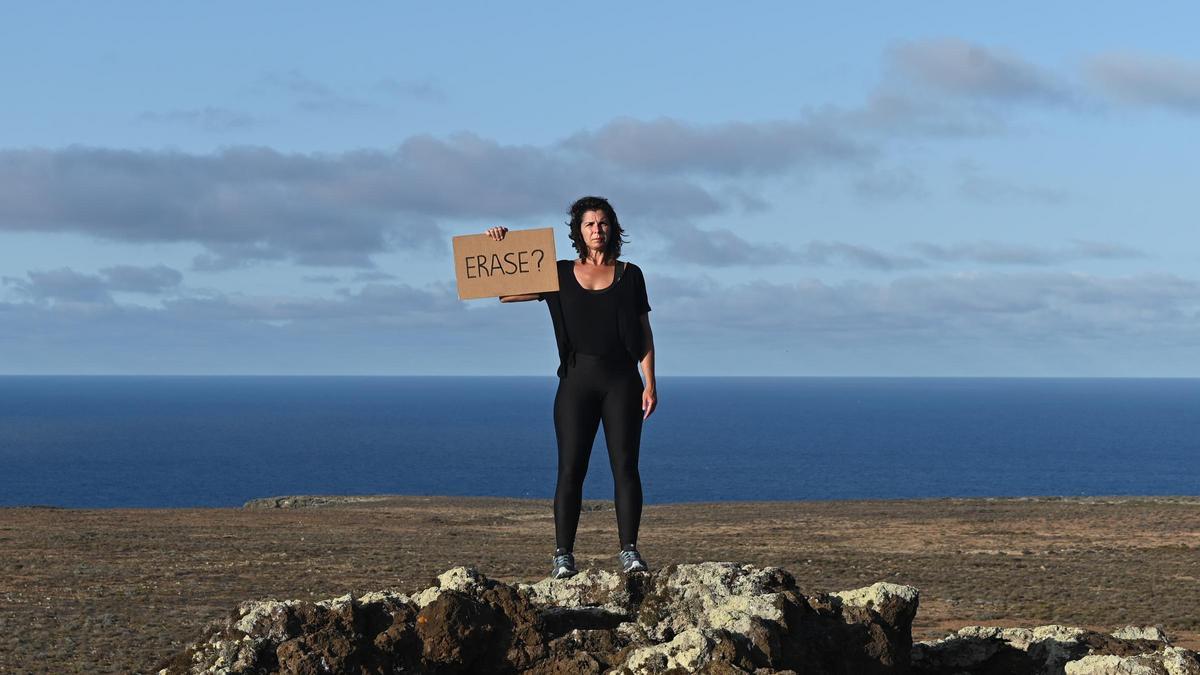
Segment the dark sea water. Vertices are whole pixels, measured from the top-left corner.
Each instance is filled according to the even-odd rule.
[[[552,498],[557,456],[552,411],[556,377],[0,377],[0,505],[54,505],[72,507],[238,506],[248,499],[285,494],[352,494],[483,495]],[[660,406],[644,427],[640,466],[646,502],[1056,495],[1200,495],[1200,379],[1034,379],[659,377]],[[612,498],[612,483],[602,429],[597,438],[584,493],[587,498]]]

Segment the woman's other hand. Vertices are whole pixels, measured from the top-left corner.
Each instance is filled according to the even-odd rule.
[[[647,419],[656,408],[657,402],[656,392],[654,387],[646,387],[643,392],[642,399],[642,408],[644,412],[643,420]]]
[[[508,228],[501,226],[495,226],[486,230],[485,234],[489,235],[492,238],[497,241],[502,241],[507,233]]]

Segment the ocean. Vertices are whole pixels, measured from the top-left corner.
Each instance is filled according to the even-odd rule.
[[[46,505],[68,507],[231,507],[257,497],[297,494],[477,495],[552,498],[555,486],[556,450],[552,413],[557,377],[223,377],[0,377],[0,505]],[[1090,379],[750,377],[658,377],[659,407],[644,426],[640,464],[645,502],[1106,495],[1197,495],[1200,491],[1200,379]],[[598,433],[585,486],[585,498],[612,499],[612,482],[602,430]]]

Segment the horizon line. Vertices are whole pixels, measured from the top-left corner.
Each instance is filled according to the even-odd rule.
[[[555,374],[543,375],[521,374],[372,374],[350,373],[0,373],[0,378],[49,378],[60,377],[83,378],[202,378],[206,377],[303,378],[399,378],[403,377],[424,378],[556,378]],[[740,375],[716,374],[656,374],[656,379],[661,378],[797,379],[994,379],[1017,380],[1027,379],[1150,380],[1200,380],[1200,375],[969,375],[847,375],[843,374],[771,375],[744,374]]]

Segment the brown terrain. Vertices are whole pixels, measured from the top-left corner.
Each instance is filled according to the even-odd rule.
[[[555,538],[549,500],[401,496],[393,497],[297,500],[302,508],[117,509],[0,508],[0,672],[111,673],[144,672],[200,637],[207,622],[223,617],[242,600],[273,598],[319,599],[392,587],[407,592],[435,584],[433,577],[451,567],[470,564],[493,579],[530,582],[546,577]],[[680,562],[735,561],[786,567],[806,592],[845,590],[885,581],[914,585],[922,591],[913,639],[929,639],[964,625],[1031,626],[1058,622],[1106,631],[1129,624],[1162,626],[1179,646],[1200,649],[1200,498],[1047,498],[1043,499],[700,503],[645,506],[638,545],[652,568]],[[579,567],[616,568],[617,537],[612,503],[587,500],[575,545]]]

